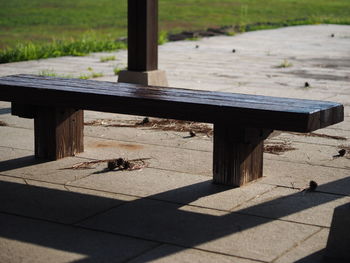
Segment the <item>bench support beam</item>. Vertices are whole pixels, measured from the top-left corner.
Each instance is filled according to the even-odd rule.
[[[241,186],[247,183],[259,179],[263,174],[263,142],[272,131],[268,130],[237,127],[223,123],[214,123],[214,145],[213,168],[213,177],[214,183],[235,186]]]
[[[77,110],[69,108],[60,108],[42,107],[37,110],[34,120],[35,132],[35,157],[41,159],[55,160],[70,156],[73,156],[77,153],[83,152],[84,148],[83,143],[83,129],[84,125],[83,118],[83,110]]]

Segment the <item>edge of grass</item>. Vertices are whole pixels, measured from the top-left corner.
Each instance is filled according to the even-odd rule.
[[[65,56],[83,56],[93,52],[114,51],[127,48],[127,45],[124,40],[116,41],[104,39],[100,39],[93,35],[89,36],[85,36],[80,39],[62,40],[53,40],[52,42],[45,44],[40,44],[31,42],[25,43],[19,43],[10,48],[0,49],[0,64],[5,63],[22,61],[35,60],[45,58]],[[311,17],[309,18],[302,18],[291,20],[287,20],[279,22],[260,22],[252,24],[247,24],[241,21],[239,24],[231,26],[225,26],[222,28],[229,28],[225,35],[233,36],[237,33],[268,29],[280,28],[282,27],[302,25],[325,24],[342,24],[349,25],[350,23],[346,19],[330,17]],[[161,45],[169,41],[168,37],[171,32],[161,31],[158,40],[158,44]],[[101,57],[101,62],[104,62],[114,60],[111,56],[105,59]],[[200,39],[199,37],[185,39],[194,41]]]
[[[0,51],[0,63],[18,62],[19,61],[35,60],[45,58],[65,56],[83,56],[93,52],[109,51],[113,51],[126,48],[126,44],[120,40],[120,42],[109,40],[103,40],[92,37],[84,37],[84,38],[77,40],[56,41],[46,44],[39,44],[30,42],[25,44],[19,43],[13,48],[6,48]]]

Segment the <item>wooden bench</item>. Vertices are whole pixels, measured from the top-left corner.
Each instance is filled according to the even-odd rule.
[[[273,130],[301,132],[309,132],[343,121],[344,115],[342,105],[337,103],[311,100],[307,100],[240,94],[159,87],[76,79],[68,79],[27,75],[15,75],[0,78],[0,100],[12,102],[12,115],[28,118],[34,118],[35,134],[35,157],[54,160],[68,156],[72,156],[83,151],[83,110],[88,110],[175,119],[210,123],[214,124],[213,178],[215,183],[239,186],[256,179],[262,176],[263,166],[263,142]]]

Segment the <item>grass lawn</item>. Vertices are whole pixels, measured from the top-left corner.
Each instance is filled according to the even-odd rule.
[[[119,37],[126,36],[127,16],[127,0],[29,0],[0,0],[0,49],[13,48],[19,43],[24,44],[29,42],[41,44],[59,40],[63,40],[70,45],[76,41],[80,41],[84,38],[108,41],[114,41]],[[238,25],[243,30],[248,29],[245,25],[256,25],[248,27],[249,30],[256,29],[280,26],[278,25],[325,23],[350,24],[350,0],[159,0],[160,30],[174,33],[184,30],[195,30],[213,27]],[[85,52],[75,50],[76,55]]]

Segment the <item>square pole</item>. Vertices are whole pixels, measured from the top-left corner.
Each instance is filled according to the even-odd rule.
[[[158,66],[158,0],[128,0],[128,70],[133,71],[146,71],[157,70]]]
[[[160,86],[168,86],[165,72],[158,69],[158,0],[128,0],[128,69],[119,73],[118,81],[122,82],[138,84]]]

